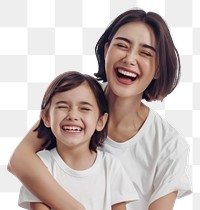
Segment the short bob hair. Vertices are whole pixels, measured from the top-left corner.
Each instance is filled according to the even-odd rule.
[[[104,47],[107,42],[109,45],[113,37],[121,26],[131,22],[141,22],[147,24],[153,31],[155,36],[156,42],[156,71],[158,74],[158,78],[152,80],[148,87],[146,89],[143,94],[143,98],[147,101],[158,100],[163,100],[168,94],[172,92],[177,85],[179,81],[180,77],[180,61],[179,54],[174,44],[168,27],[166,23],[161,16],[153,12],[148,12],[147,14],[144,10],[138,9],[133,9],[125,12],[118,16],[107,28],[96,44],[95,51],[98,62],[99,67],[98,72],[94,74],[98,80],[102,80],[103,82],[107,82],[105,67],[104,51]]]
[[[52,99],[57,93],[68,91],[75,88],[79,86],[83,83],[85,82],[88,84],[92,91],[97,102],[97,103],[99,110],[99,116],[103,116],[105,114],[103,113],[108,113],[108,104],[102,88],[95,78],[85,74],[82,74],[76,71],[68,71],[56,77],[51,83],[47,89],[44,95],[41,107],[42,111],[43,109],[46,116],[48,114]],[[46,140],[42,146],[46,149],[51,149],[55,147],[56,145],[56,139],[51,129],[52,128],[47,128],[44,124],[44,123],[41,117],[38,127],[33,131],[38,131],[38,138],[42,138]],[[102,146],[102,144],[104,140],[107,136],[107,122],[106,124],[102,131],[99,131],[95,130],[95,131],[91,138],[89,146],[89,149],[96,152],[96,150],[98,146]]]

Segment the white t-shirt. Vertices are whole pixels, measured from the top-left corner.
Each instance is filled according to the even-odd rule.
[[[129,202],[136,200],[139,198],[137,193],[135,189],[118,159],[109,154],[98,150],[96,160],[94,164],[88,169],[79,171],[71,169],[61,158],[57,152],[56,148],[49,151],[47,150],[40,151],[38,154],[49,170],[61,186],[80,202],[82,203],[87,210],[111,210],[111,206],[114,204],[119,203],[124,201]],[[22,208],[30,209],[30,202],[42,202],[23,186],[22,186],[20,190],[19,201],[19,206],[24,207]]]
[[[125,170],[131,179],[138,193],[140,198],[138,201],[127,204],[127,210],[147,210],[149,205],[154,201],[171,192],[178,191],[178,197],[182,197],[191,193],[191,186],[186,172],[186,168],[188,160],[188,152],[189,148],[186,142],[179,133],[154,111],[150,110],[149,114],[144,124],[137,134],[129,140],[123,143],[117,143],[108,137],[104,144],[103,150],[112,154],[116,157],[120,159]]]

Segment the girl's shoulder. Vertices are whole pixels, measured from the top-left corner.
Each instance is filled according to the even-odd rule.
[[[103,150],[104,149],[98,148],[97,153],[98,151],[98,157],[102,158],[101,159],[101,160],[106,167],[109,166],[109,167],[113,165],[117,166],[115,165],[118,165],[120,168],[121,166],[121,161],[114,155],[108,152]]]
[[[56,148],[54,148],[50,150],[45,150],[45,149],[38,152],[37,153],[38,157],[41,159],[46,166],[46,167],[50,169],[53,161],[54,161],[54,158],[53,157],[56,153]]]

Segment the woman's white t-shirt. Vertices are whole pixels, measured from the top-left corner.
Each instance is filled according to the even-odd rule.
[[[129,140],[123,143],[119,143],[114,141],[108,137],[104,144],[103,150],[112,154],[116,157],[119,158],[125,170],[129,176],[139,195],[140,199],[127,205],[127,210],[148,210],[148,206],[154,201],[163,196],[174,191],[178,191],[178,197],[182,197],[191,193],[191,186],[186,172],[186,168],[188,161],[188,153],[189,147],[185,140],[167,121],[162,118],[154,111],[150,110],[147,119],[137,134]]]

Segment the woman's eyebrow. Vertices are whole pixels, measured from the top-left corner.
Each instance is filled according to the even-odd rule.
[[[114,39],[121,40],[122,40],[130,44],[131,44],[131,41],[128,39],[124,37],[117,37]]]
[[[152,46],[146,44],[142,44],[143,47],[153,50],[155,53],[156,51],[156,49]]]
[[[124,37],[118,37],[114,38],[117,40],[121,40],[126,42],[130,44],[132,43],[130,40]],[[155,53],[156,51],[156,50],[153,46],[146,44],[141,44],[142,47],[150,49],[154,51]]]
[[[68,104],[67,101],[57,101],[55,104],[57,105],[62,104]]]

